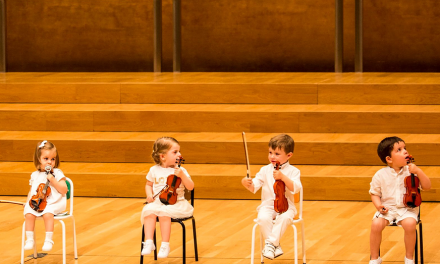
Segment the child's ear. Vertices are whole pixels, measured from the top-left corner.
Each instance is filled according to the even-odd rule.
[[[290,152],[287,154],[289,160],[293,155],[293,154],[294,153]]]
[[[386,160],[388,164],[392,163],[392,159],[389,155],[388,157],[387,155]]]

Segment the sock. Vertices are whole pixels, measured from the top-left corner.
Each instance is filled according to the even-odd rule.
[[[161,245],[161,247],[165,247],[163,246],[169,247],[169,242],[162,242]]]
[[[52,242],[53,232],[46,232],[46,236],[45,240],[51,240]]]
[[[25,234],[26,232],[26,236],[27,240],[34,240],[34,232],[32,231],[26,231]]]

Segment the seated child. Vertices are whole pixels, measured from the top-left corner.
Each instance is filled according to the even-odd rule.
[[[268,157],[270,164],[263,166],[253,179],[246,177],[242,179],[243,186],[255,194],[262,187],[261,201],[261,205],[257,208],[258,212],[257,222],[260,226],[261,232],[265,241],[265,246],[263,250],[263,256],[270,259],[273,259],[283,254],[279,242],[287,227],[292,224],[293,218],[297,212],[294,203],[294,194],[299,192],[302,187],[300,180],[300,171],[289,163],[289,159],[292,157],[294,149],[294,141],[289,135],[281,134],[272,138],[269,142],[269,150]],[[285,193],[288,203],[288,210],[282,214],[275,212],[274,205],[275,196],[274,187],[275,180],[281,180],[286,184]],[[274,170],[274,165],[277,161],[281,164],[279,170]]]
[[[406,191],[404,184],[404,179],[412,173],[416,175],[420,181],[420,187],[424,190],[428,190],[432,187],[430,180],[423,171],[414,164],[407,164],[409,155],[403,140],[397,137],[387,137],[379,143],[377,151],[380,158],[387,166],[376,172],[372,179],[369,192],[373,203],[377,210],[373,218],[372,223],[370,237],[370,264],[381,264],[382,260],[379,255],[379,251],[382,237],[382,232],[385,227],[394,223],[404,228],[404,239],[406,251],[406,255],[404,260],[405,264],[410,264],[414,263],[413,257],[414,253],[416,238],[416,225],[418,221],[419,207],[413,208],[405,206],[403,202],[403,197]]]

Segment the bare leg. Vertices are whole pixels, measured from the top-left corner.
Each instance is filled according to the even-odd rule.
[[[379,255],[380,246],[382,237],[382,232],[385,227],[389,224],[388,220],[387,220],[383,218],[376,218],[372,220],[372,221],[370,237],[370,256],[372,260],[378,259]]]
[[[146,240],[153,240],[154,232],[154,231],[156,227],[156,218],[157,216],[153,214],[150,214],[144,218],[144,228]]]
[[[44,221],[45,225],[46,232],[53,232],[54,228],[54,215],[50,213],[45,213],[43,216]]]
[[[32,214],[29,213],[25,215],[25,231],[34,231],[36,216],[35,216]]]
[[[404,230],[404,239],[406,251],[406,258],[412,260],[413,258],[415,248],[416,236],[416,221],[414,218],[408,217],[410,218],[406,218],[400,222]]]
[[[171,228],[171,219],[170,217],[162,216],[164,217],[159,217],[160,227],[161,228],[162,242],[169,242],[170,238]]]

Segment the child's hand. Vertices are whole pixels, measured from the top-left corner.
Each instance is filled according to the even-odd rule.
[[[52,179],[55,178],[51,173],[48,173],[47,176],[47,180],[51,182]]]
[[[184,173],[181,169],[182,168],[176,167],[174,170],[174,175],[175,175],[180,178],[182,177]]]
[[[410,173],[414,174],[418,174],[419,170],[420,170],[414,163],[410,163],[409,165],[408,163],[408,168]]]
[[[152,203],[154,200],[155,199],[151,196],[147,196],[147,200],[146,198],[147,202],[148,203]]]
[[[385,214],[388,213],[388,208],[386,208],[382,205],[380,205],[378,209],[378,210],[381,214]]]
[[[282,180],[282,179],[284,175],[283,173],[280,172],[282,171],[276,170],[273,171],[273,176],[275,180]]]
[[[249,189],[252,185],[253,183],[251,178],[248,178],[246,177],[242,179],[242,184],[245,188]]]

